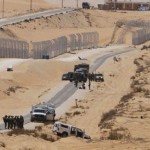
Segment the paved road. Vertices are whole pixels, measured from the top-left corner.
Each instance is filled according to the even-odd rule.
[[[72,11],[76,9],[70,8],[64,8],[62,9],[46,10],[47,11],[37,12],[33,13],[20,16],[17,16],[9,18],[0,19],[0,27],[7,25],[18,23],[20,22],[29,20],[38,18],[42,17],[46,17],[59,14],[71,12]]]
[[[58,107],[66,101],[79,89],[75,87],[73,83],[68,83],[64,88],[57,93],[54,97],[50,99],[47,103],[53,103],[56,107],[56,108]],[[90,68],[90,72],[93,72],[101,66],[107,59],[116,55],[117,55],[133,51],[134,50],[136,49],[130,48],[124,48],[121,52],[120,50],[117,52],[112,52],[108,54],[102,56],[97,59],[92,63]],[[24,116],[25,124],[29,123],[30,121],[30,114],[28,114]],[[2,124],[0,124],[0,130],[4,129],[4,125]]]

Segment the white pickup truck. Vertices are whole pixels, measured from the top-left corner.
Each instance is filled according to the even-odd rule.
[[[85,139],[90,139],[92,138],[88,135],[86,135],[84,131],[74,126],[67,124],[65,124],[61,122],[57,121],[56,123],[55,121],[52,131],[58,135],[59,136],[65,137],[70,136],[74,136],[79,137]]]

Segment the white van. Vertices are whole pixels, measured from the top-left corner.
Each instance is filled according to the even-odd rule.
[[[91,137],[85,134],[85,132],[78,128],[74,126],[67,124],[65,124],[61,122],[55,122],[52,130],[53,132],[57,133],[57,135],[64,137],[71,136],[72,135],[78,137],[80,137],[86,139],[91,139]]]

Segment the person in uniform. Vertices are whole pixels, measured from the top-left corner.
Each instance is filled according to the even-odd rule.
[[[24,127],[24,119],[22,115],[20,117],[20,128],[23,129]]]
[[[7,119],[8,129],[10,129],[10,117],[12,116],[8,116]]]
[[[10,129],[14,129],[13,128],[14,116],[11,116],[10,119]]]
[[[17,116],[14,117],[13,125],[14,129],[17,127]]]
[[[90,91],[91,88],[91,83],[89,79],[89,85],[88,83],[89,89]]]
[[[8,124],[7,119],[8,116],[6,114],[3,118],[4,124],[5,125],[5,129],[8,128]]]

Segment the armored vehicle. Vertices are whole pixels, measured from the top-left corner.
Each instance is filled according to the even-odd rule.
[[[54,121],[55,119],[55,114],[56,116],[55,112],[55,108],[53,104],[48,104],[44,103],[40,104],[42,103],[38,104],[34,106],[32,106],[32,111],[30,112],[31,114],[31,119],[30,117],[31,122],[38,121],[44,122],[47,121]]]

